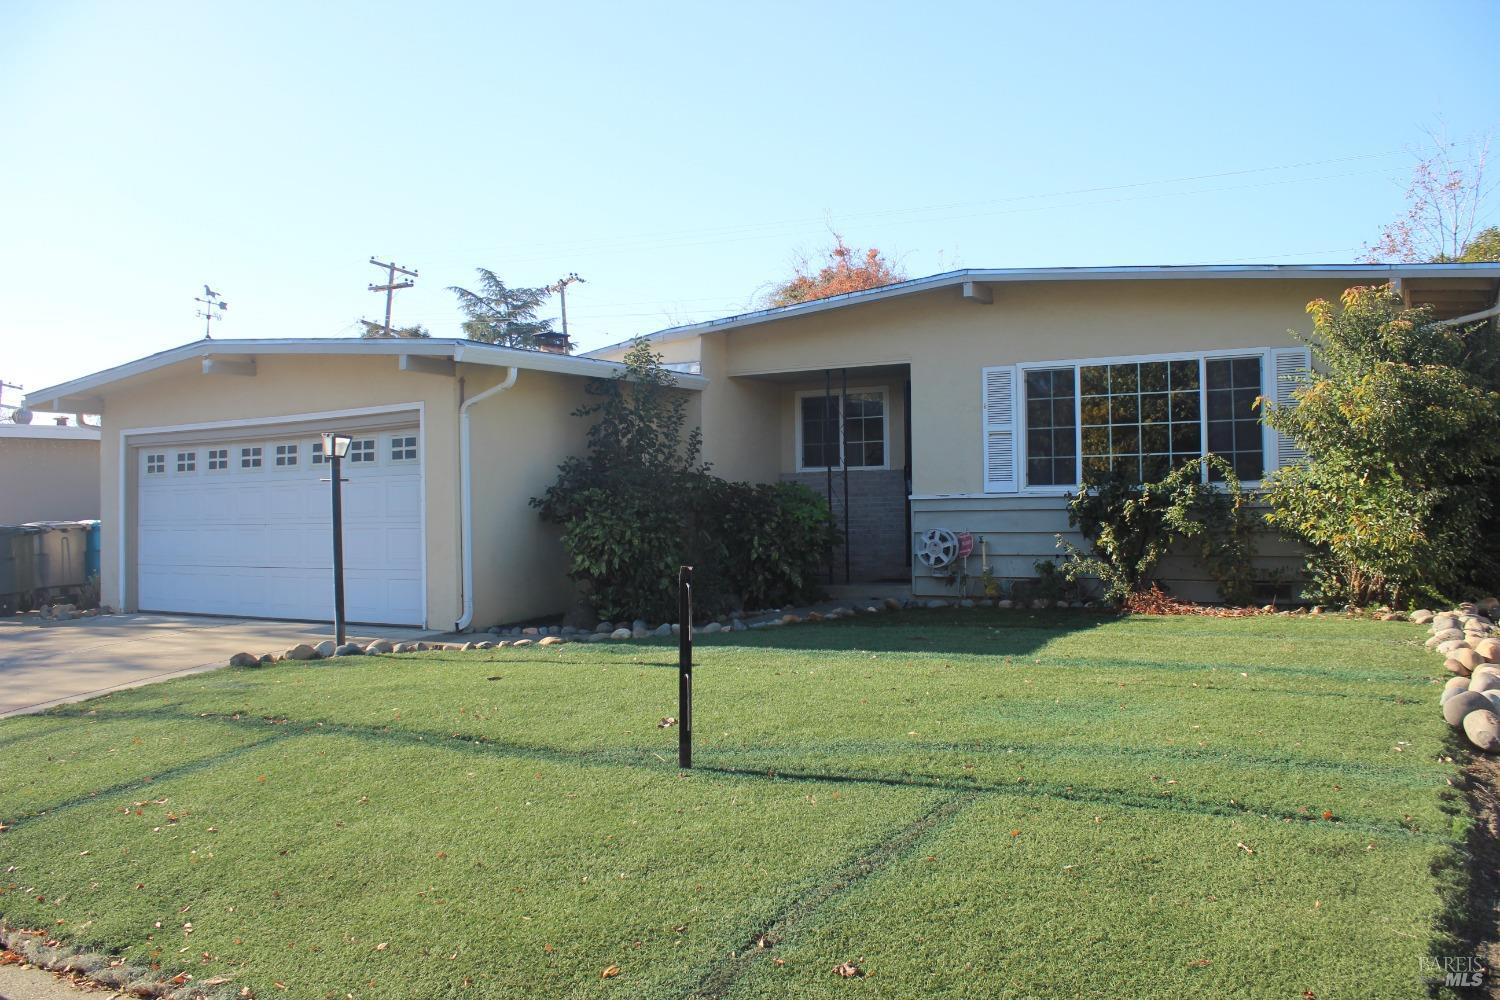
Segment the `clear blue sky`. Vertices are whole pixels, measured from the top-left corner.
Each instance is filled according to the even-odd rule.
[[[965,266],[1354,260],[1401,207],[1403,185],[1427,127],[1466,139],[1500,125],[1493,66],[1500,44],[1500,4],[1486,1],[1409,3],[893,4],[99,3],[8,0],[0,15],[0,378],[35,389],[199,337],[192,299],[208,281],[231,302],[222,337],[354,336],[358,317],[380,317],[370,254],[421,269],[417,288],[399,294],[395,319],[457,336],[458,315],[445,286],[468,283],[480,264],[515,284],[544,284],[571,270],[588,279],[569,296],[573,333],[584,349],[664,326],[741,311],[803,251],[826,244],[830,223],[856,245],[878,244],[915,276]]]

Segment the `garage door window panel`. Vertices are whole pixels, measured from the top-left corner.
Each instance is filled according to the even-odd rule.
[[[348,454],[350,464],[373,464],[377,461],[376,440],[371,438],[353,440],[350,445]]]
[[[263,465],[263,448],[258,446],[242,447],[240,451],[240,468],[244,471],[259,470]]]
[[[300,447],[296,444],[279,444],[275,446],[274,460],[275,466],[283,468],[297,467]]]

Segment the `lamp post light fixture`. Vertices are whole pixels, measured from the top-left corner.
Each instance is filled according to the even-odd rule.
[[[351,436],[335,432],[323,432],[322,437],[323,449],[326,459],[331,465],[331,485],[334,599],[335,644],[340,647],[346,643],[344,608],[343,537],[342,525],[341,463],[347,454],[352,440]]]

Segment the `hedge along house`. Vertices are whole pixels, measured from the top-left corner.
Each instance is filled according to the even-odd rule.
[[[528,504],[554,481],[560,460],[583,449],[587,423],[572,416],[592,379],[614,377],[622,367],[610,362],[454,340],[279,339],[198,341],[27,396],[31,409],[102,414],[102,602],[125,609],[324,621],[332,616],[330,485],[320,433],[341,430],[354,438],[343,466],[347,616],[353,622],[467,628],[555,613],[569,606],[574,594],[557,536]],[[707,380],[684,373],[680,387],[695,393]]]
[[[829,569],[829,583],[909,580],[916,596],[954,595],[961,569],[974,587],[985,566],[999,579],[1033,578],[1037,561],[1057,557],[1056,535],[1069,533],[1065,503],[1087,469],[1110,468],[1152,480],[1177,461],[1213,452],[1231,461],[1244,482],[1253,488],[1267,471],[1302,458],[1295,448],[1259,423],[1256,398],[1287,400],[1309,353],[1287,331],[1311,331],[1305,304],[1316,298],[1335,299],[1350,286],[1395,282],[1409,303],[1431,305],[1443,320],[1494,310],[1500,288],[1500,264],[1224,266],[964,270],[849,294],[660,331],[647,338],[668,362],[708,380],[698,400],[706,456],[728,478],[801,481],[828,497],[844,544]],[[973,554],[937,571],[912,558],[915,544],[931,528],[972,535]],[[1191,561],[1175,559],[1162,566],[1167,581],[1183,596],[1213,600],[1214,586]],[[1297,551],[1268,537],[1256,562],[1268,577],[1300,568]],[[589,356],[617,360],[630,345],[616,344]]]

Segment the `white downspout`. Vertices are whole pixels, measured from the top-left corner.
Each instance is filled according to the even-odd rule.
[[[509,389],[516,383],[519,371],[518,367],[510,367],[504,380],[462,403],[459,416],[460,434],[459,448],[460,466],[461,516],[460,520],[462,564],[462,614],[455,624],[454,632],[462,632],[470,627],[474,614],[474,590],[470,442],[470,410],[475,404]]]
[[[1437,322],[1435,325],[1439,327],[1449,327],[1466,325],[1500,315],[1500,300],[1497,303],[1487,309],[1471,314]]]

